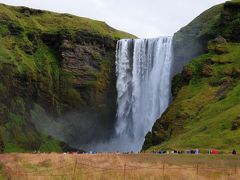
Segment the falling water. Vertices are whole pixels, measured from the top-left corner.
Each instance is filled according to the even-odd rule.
[[[172,37],[160,37],[162,38],[148,39],[142,39],[130,40],[126,39],[118,41],[116,60],[117,81],[118,103],[116,132],[119,139],[120,139],[119,144],[121,150],[126,151],[136,151],[140,150],[143,144],[146,133],[151,130],[154,123],[162,114],[166,109],[168,107],[171,95],[170,90],[171,83],[170,81],[171,73],[170,75],[172,60]]]
[[[125,39],[118,41],[116,55],[117,93],[118,91],[117,103],[118,107],[117,112],[117,121],[115,129],[115,134],[111,139],[106,142],[95,144],[89,148],[97,151],[119,151],[123,152],[140,151],[144,142],[145,136],[151,129],[154,123],[162,114],[168,106],[171,98],[171,79],[172,51],[172,37],[160,37],[162,38],[146,39]]]

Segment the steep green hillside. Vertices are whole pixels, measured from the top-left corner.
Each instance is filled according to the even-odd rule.
[[[164,149],[188,149],[197,148],[204,149],[217,148],[227,152],[235,148],[240,150],[240,40],[238,31],[240,27],[240,3],[236,2],[228,2],[223,5],[217,6],[207,11],[210,20],[207,24],[213,24],[207,28],[202,20],[206,14],[204,13],[187,26],[178,32],[175,37],[175,42],[179,40],[179,42],[186,41],[193,42],[192,47],[195,43],[199,43],[206,50],[197,53],[201,54],[205,52],[205,54],[191,60],[189,64],[185,66],[182,73],[175,76],[173,80],[173,92],[174,100],[168,109],[160,119],[155,124],[151,132],[147,134],[145,143],[143,149],[155,150]],[[184,45],[177,53],[189,53],[189,47]],[[187,30],[191,32],[195,31],[195,35],[188,39]],[[197,39],[199,34],[206,39],[201,43]],[[199,24],[200,28],[196,30],[193,25]]]
[[[181,29],[174,35],[173,42],[174,49],[175,55],[175,61],[173,69],[174,73],[178,73],[182,71],[183,66],[193,58],[198,56],[204,53],[207,53],[207,47],[208,41],[215,38],[219,35],[221,35],[228,40],[234,42],[239,42],[240,39],[239,32],[239,0],[230,2],[230,0],[224,4],[217,5],[204,12],[195,19],[189,24]]]
[[[21,7],[13,7],[0,4],[0,112],[0,152],[25,151],[39,150],[46,151],[61,151],[60,143],[51,137],[43,134],[44,127],[37,127],[45,122],[41,118],[33,120],[32,114],[36,114],[40,109],[54,120],[70,113],[79,113],[84,112],[85,118],[82,118],[82,123],[89,121],[85,123],[91,124],[89,131],[96,131],[100,129],[111,129],[114,123],[115,111],[115,48],[116,40],[122,38],[133,37],[132,35],[116,30],[110,27],[103,22],[78,17],[67,14],[60,14]],[[79,134],[78,139],[81,139],[81,130],[80,126],[77,130]],[[99,131],[96,136],[101,137],[106,135]],[[74,139],[76,134],[66,134]],[[89,115],[98,114],[93,118],[87,116]],[[61,140],[66,140],[67,137],[62,137]],[[70,133],[71,129],[64,129]],[[50,125],[44,124],[45,128]],[[55,131],[52,128],[50,132]]]

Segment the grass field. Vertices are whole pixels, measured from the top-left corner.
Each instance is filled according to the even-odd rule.
[[[118,154],[55,154],[8,154],[0,155],[0,179],[44,179],[115,179],[163,179],[177,179],[185,180],[196,179],[200,180],[209,179],[226,179],[237,180],[240,176],[240,156],[222,155],[212,156],[214,155],[168,155],[146,154],[132,154],[128,155]]]

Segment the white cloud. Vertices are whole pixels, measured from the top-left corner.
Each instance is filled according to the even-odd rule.
[[[194,18],[202,12],[214,5],[224,2],[226,0],[180,0],[182,1],[174,0],[148,0],[150,1],[142,0],[123,0],[119,1],[113,0],[0,0],[1,3],[12,5],[19,5],[59,12],[64,13],[69,13],[107,22],[112,27],[134,34],[140,37],[155,37],[163,35],[171,35],[183,26],[190,22]]]

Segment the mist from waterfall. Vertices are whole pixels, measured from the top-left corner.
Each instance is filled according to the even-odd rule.
[[[140,151],[145,140],[145,136],[151,129],[155,121],[159,118],[169,105],[171,97],[171,67],[173,59],[172,48],[172,37],[159,37],[161,38],[147,39],[124,39],[118,41],[116,53],[116,65],[117,85],[116,85],[118,94],[117,99],[117,105],[118,107],[116,116],[117,120],[115,130],[115,134],[113,138],[107,142],[101,144],[97,144],[94,149],[98,151],[122,151],[120,152]]]

